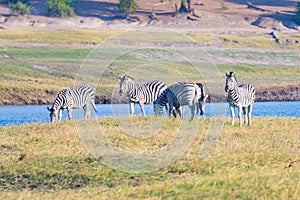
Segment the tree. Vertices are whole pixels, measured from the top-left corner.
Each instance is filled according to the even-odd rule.
[[[17,2],[13,1],[10,2],[16,2],[14,3],[10,3],[9,6],[11,10],[14,14],[21,15],[31,14],[30,13],[31,7],[26,4],[26,1],[24,1],[18,0]]]
[[[135,0],[119,0],[119,12],[126,18],[128,18],[130,13],[133,12],[135,12],[137,8],[137,5]]]
[[[75,15],[74,8],[72,0],[48,0],[47,3],[48,10],[51,16],[60,17],[70,17]]]

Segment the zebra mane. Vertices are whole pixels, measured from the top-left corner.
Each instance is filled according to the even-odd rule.
[[[128,75],[125,75],[121,78],[123,79],[128,78],[134,81],[135,81],[134,78]]]
[[[231,77],[235,77],[236,75],[236,73],[234,72],[230,72],[229,75]]]

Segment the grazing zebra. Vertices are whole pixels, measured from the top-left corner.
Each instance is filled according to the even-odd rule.
[[[196,83],[199,88],[200,88],[201,94],[201,95],[198,101],[197,106],[197,115],[200,110],[200,115],[201,113],[202,118],[204,118],[205,110],[205,106],[208,100],[209,94],[206,94],[206,93],[202,84],[200,83]]]
[[[78,108],[83,107],[83,108],[85,112],[85,118],[89,118],[90,116],[90,112],[89,107],[91,104],[96,112],[97,112],[94,100],[95,95],[94,93],[94,89],[91,87],[87,85],[81,85],[71,88],[63,89],[58,95],[53,104],[52,108],[47,107],[50,112],[50,114],[51,122],[60,121],[62,117],[62,110],[66,108],[68,109],[68,114],[69,120],[72,120],[72,108]]]
[[[198,98],[198,103],[196,105],[196,112],[198,115],[200,110],[200,114],[202,117],[202,119],[204,119],[205,109],[206,104],[208,100],[209,94],[206,94],[206,93],[202,84],[200,83],[196,83],[199,88],[200,88],[201,94],[199,100]],[[181,106],[181,110],[182,116],[183,117],[184,110],[185,106]]]
[[[242,111],[243,109],[244,117],[244,123],[246,123],[246,115],[248,118],[248,124],[250,127],[251,123],[251,118],[252,108],[255,98],[255,89],[249,84],[245,84],[238,86],[234,71],[229,73],[224,74],[226,75],[226,82],[225,91],[228,92],[228,100],[231,112],[232,122],[231,121],[231,126],[235,125],[234,124],[234,107],[238,107],[238,113],[240,128],[242,125],[242,119],[241,114],[242,116]]]
[[[154,102],[157,98],[167,87],[163,82],[158,80],[154,80],[144,83],[136,83],[133,78],[130,77],[126,75],[122,76],[124,77],[119,76],[120,84],[120,92],[119,90],[120,95],[127,94],[129,100],[130,110],[130,115],[134,115],[134,103],[139,103],[143,116],[146,116],[144,108],[144,104],[149,104]]]
[[[165,90],[163,92],[157,99],[154,103],[154,114],[157,115],[162,115],[163,111],[163,107],[168,103],[169,112],[168,110],[169,117],[175,107],[175,112],[173,112],[174,117],[177,117],[177,112],[182,119],[183,116],[180,107],[182,106],[186,106],[187,104],[191,110],[191,119],[192,121],[195,115],[195,108],[199,98],[200,98],[201,93],[200,89],[196,84],[188,82],[179,82],[177,83],[172,85]]]

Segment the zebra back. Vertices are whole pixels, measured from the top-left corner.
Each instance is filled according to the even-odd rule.
[[[200,89],[197,85],[197,84],[189,82],[179,82],[175,84],[174,84],[169,87],[170,91],[174,94],[176,98],[175,98],[171,96],[169,97],[174,98],[175,102],[177,103],[181,106],[188,105],[192,105],[197,103],[199,98],[200,98],[201,93]]]
[[[128,97],[129,97],[131,101],[136,102],[142,101],[146,104],[153,103],[157,98],[167,87],[162,81],[158,80],[153,80],[143,83],[136,83],[133,78],[130,77],[126,75],[122,77],[120,77],[120,94],[126,93]]]
[[[199,98],[200,98],[201,93],[200,89],[196,84],[189,82],[179,82],[170,86],[165,90],[162,93],[157,99],[154,103],[154,113],[163,113],[162,109],[168,102],[174,104],[174,106],[178,107],[188,105],[193,105],[197,103]]]
[[[72,88],[63,89],[58,95],[54,102],[53,107],[56,111],[57,110],[61,108],[67,108],[69,105],[73,108],[78,108],[82,107],[87,104],[92,104],[92,105],[96,111],[94,100],[95,96],[94,90],[93,88],[85,84],[83,85],[76,86]]]

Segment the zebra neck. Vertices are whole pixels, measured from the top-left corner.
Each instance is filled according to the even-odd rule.
[[[160,96],[159,96],[155,102],[155,103],[159,105],[159,107],[163,107],[167,104],[167,100],[165,96],[165,93],[164,93]]]
[[[128,87],[129,85],[129,90],[127,92],[128,96],[132,97],[136,96],[136,92],[138,88],[139,85],[135,83],[129,83]]]
[[[56,110],[57,110],[61,109],[63,105],[62,106],[63,102],[61,101],[55,101],[53,105],[53,109]]]
[[[231,104],[236,105],[239,101],[239,97],[240,99],[239,94],[238,87],[234,87],[234,88],[229,90],[228,93],[228,102]]]

